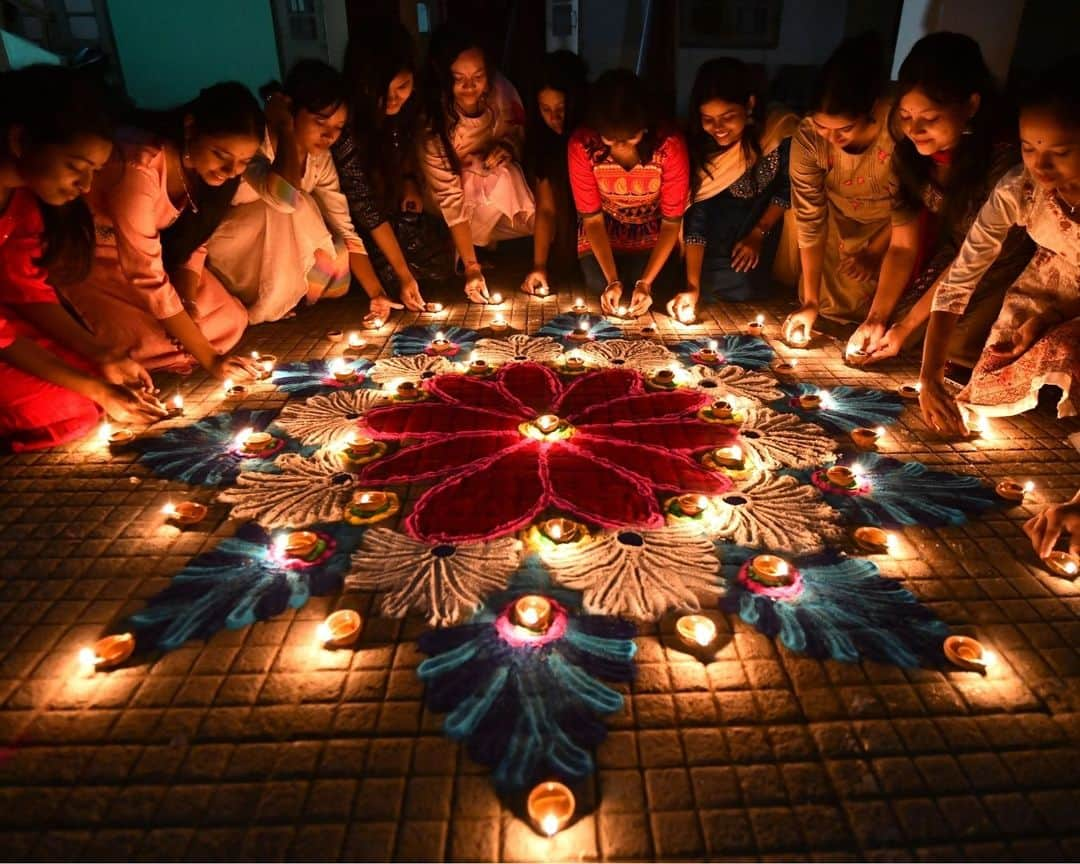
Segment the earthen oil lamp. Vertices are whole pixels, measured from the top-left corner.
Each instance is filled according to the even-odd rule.
[[[207,506],[201,503],[192,501],[183,501],[175,505],[170,501],[162,508],[162,512],[168,520],[182,526],[189,526],[201,522],[207,514],[208,510]]]
[[[319,542],[319,536],[313,531],[293,531],[276,541],[277,550],[281,558],[304,560],[310,558],[317,549]]]
[[[467,372],[472,375],[477,375],[481,376],[490,374],[493,371],[491,366],[485,360],[477,358],[470,360]]]
[[[430,302],[425,304],[424,312],[431,314],[441,313],[444,307],[443,304],[436,302]]]
[[[718,342],[715,340],[710,340],[705,348],[700,349],[697,353],[696,359],[704,365],[712,365],[718,362],[719,358],[718,349]]]
[[[96,641],[92,647],[83,648],[79,653],[80,664],[88,673],[98,669],[109,669],[118,666],[131,657],[135,647],[135,638],[131,631],[107,636]]]
[[[676,497],[676,504],[682,515],[691,518],[699,516],[708,508],[709,502],[707,496],[696,494],[684,494]]]
[[[1016,480],[1010,479],[1004,479],[996,485],[996,492],[998,496],[1004,499],[1020,502],[1024,501],[1025,496],[1034,490],[1034,482],[1028,481],[1022,484]]]
[[[897,392],[902,398],[912,400],[917,399],[921,391],[921,384],[919,381],[914,383],[906,383],[901,385],[897,388]]]
[[[854,429],[849,433],[852,440],[858,448],[865,450],[874,450],[878,441],[885,433],[884,427],[878,427],[874,429],[863,427],[859,427]]]
[[[546,284],[541,284],[536,288],[535,295],[543,299],[547,299],[550,295],[550,287]]]
[[[588,307],[583,298],[577,296],[570,310],[575,314],[581,315],[588,313]]]
[[[746,334],[753,336],[761,336],[764,331],[764,315],[759,314],[754,321],[749,322],[746,327]]]
[[[578,351],[571,351],[564,355],[563,360],[564,370],[570,373],[577,373],[584,372],[586,368],[585,358]]]
[[[578,325],[569,335],[569,339],[573,341],[580,342],[588,341],[590,338],[590,326],[587,318],[583,318],[579,320]]]
[[[557,431],[560,427],[561,421],[558,416],[551,414],[546,414],[538,416],[533,422],[533,424],[543,435],[549,435]]]
[[[650,383],[661,388],[668,389],[675,387],[675,373],[673,369],[667,368],[662,368],[654,372],[650,379]]]
[[[344,332],[339,329],[328,329],[325,334],[325,338],[332,343],[339,343],[344,337]]]
[[[693,648],[706,648],[716,640],[717,630],[715,623],[705,615],[695,614],[678,617],[676,624],[676,631],[683,642]]]
[[[246,387],[236,383],[231,379],[225,379],[223,383],[223,390],[225,397],[231,397],[233,398],[240,397],[246,394]]]
[[[760,584],[776,587],[790,584],[792,580],[792,573],[791,568],[787,561],[778,556],[769,554],[760,554],[751,559],[750,566],[751,576]]]
[[[454,345],[446,337],[444,333],[440,331],[436,335],[430,344],[431,350],[437,354],[444,354],[451,350]]]
[[[414,381],[406,380],[398,383],[395,389],[395,398],[401,401],[416,401],[422,397],[422,392]]]
[[[362,627],[362,619],[358,612],[350,609],[339,609],[328,616],[317,628],[317,637],[319,644],[326,648],[344,648],[352,646],[358,638]]]
[[[135,433],[131,429],[125,428],[114,429],[108,422],[103,422],[99,432],[99,438],[111,449],[121,449],[132,443],[136,437]]]
[[[858,475],[856,471],[844,465],[834,465],[827,469],[825,473],[827,479],[830,483],[838,488],[848,490],[855,489],[859,483]]]
[[[356,378],[356,370],[350,363],[342,358],[335,358],[330,364],[329,368],[332,376],[339,383],[345,384],[354,382]]]
[[[184,411],[184,401],[182,396],[178,391],[171,401],[168,411],[168,417],[178,417],[183,415]]]
[[[800,326],[791,333],[791,337],[788,341],[788,344],[792,347],[801,348],[805,348],[809,342],[809,337],[805,327]]]
[[[350,331],[347,338],[347,345],[345,351],[345,355],[354,357],[362,352],[366,344],[366,340],[362,337],[358,331]]]
[[[389,500],[387,493],[379,490],[364,490],[355,494],[349,507],[361,516],[371,516],[385,509]]]
[[[1075,580],[1080,572],[1080,558],[1065,551],[1055,550],[1043,559],[1048,568],[1055,574],[1064,578]]]
[[[799,395],[798,400],[799,406],[805,410],[816,410],[822,407],[822,397],[820,393],[807,393]]]
[[[774,372],[781,376],[792,376],[796,373],[797,365],[797,359],[793,358],[787,359],[778,359],[772,366]]]
[[[570,789],[562,783],[554,781],[545,781],[533,788],[527,797],[527,810],[530,821],[539,832],[548,837],[554,836],[568,824],[574,815],[576,805],[574,796]]]
[[[379,445],[376,441],[369,437],[357,434],[352,434],[346,441],[344,446],[342,452],[346,459],[353,461],[360,460],[364,460],[370,457],[379,449]]]
[[[733,420],[735,413],[735,406],[729,399],[721,399],[713,402],[709,409],[712,416],[718,420]]]
[[[730,445],[714,449],[708,453],[708,460],[712,462],[716,467],[739,471],[743,470],[745,466],[745,457],[742,448],[738,445]]]
[[[272,449],[275,445],[274,437],[269,433],[264,431],[256,431],[251,427],[246,427],[238,433],[234,440],[234,446],[243,456],[258,456]]]
[[[545,596],[531,594],[522,596],[515,601],[512,612],[513,621],[518,626],[534,634],[542,634],[546,632],[551,624],[552,614],[552,604]]]
[[[685,326],[690,326],[694,324],[696,320],[694,309],[686,306],[681,306],[678,311],[678,315],[677,319],[679,323]]]
[[[576,542],[580,536],[580,526],[572,520],[564,518],[552,518],[543,521],[540,525],[540,532],[547,538],[557,544],[564,544]]]
[[[497,313],[491,321],[489,325],[490,330],[495,333],[501,333],[506,331],[509,327],[509,325],[502,313]]]
[[[996,656],[993,652],[988,650],[976,639],[960,635],[951,635],[944,640],[943,649],[947,659],[953,664],[963,668],[985,674],[988,668],[996,662]]]
[[[855,530],[853,535],[857,544],[866,551],[873,553],[886,553],[893,554],[897,541],[896,536],[876,526],[861,526]]]

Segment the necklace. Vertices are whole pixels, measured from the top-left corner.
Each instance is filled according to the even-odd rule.
[[[193,214],[197,214],[199,211],[197,204],[191,193],[186,180],[186,171],[183,164],[183,157],[180,155],[178,162],[179,172],[184,191]]]
[[[1076,215],[1077,208],[1080,208],[1080,202],[1071,205],[1060,190],[1056,190],[1057,197],[1062,206],[1068,210],[1070,217]]]

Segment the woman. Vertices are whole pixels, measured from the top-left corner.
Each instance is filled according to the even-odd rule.
[[[372,294],[372,313],[385,318],[393,305],[384,289],[396,287],[399,299],[410,311],[422,311],[425,305],[419,282],[442,282],[452,275],[451,253],[445,225],[439,217],[425,213],[421,179],[416,150],[417,122],[414,50],[411,35],[397,20],[380,25],[368,24],[361,33],[351,36],[346,53],[344,74],[350,118],[332,151],[354,226],[362,238],[382,283]]]
[[[524,109],[516,89],[496,71],[489,57],[478,41],[466,32],[448,24],[434,39],[429,52],[426,108],[428,125],[422,137],[423,170],[430,189],[448,226],[465,275],[465,294],[473,302],[489,302],[488,290],[475,250],[499,240],[532,235],[536,206],[520,165],[524,142]]]
[[[788,112],[774,112],[765,123],[760,99],[754,90],[751,69],[740,60],[719,57],[702,65],[691,89],[689,134],[687,138],[691,175],[691,203],[684,220],[687,289],[672,301],[669,313],[680,320],[694,320],[702,288],[712,300],[741,301],[767,298],[779,231],[773,231],[790,205],[789,159],[791,138],[799,119]]]
[[[1002,135],[1002,111],[993,79],[976,42],[966,35],[940,31],[918,41],[900,68],[895,118],[904,137],[893,151],[894,166],[901,183],[901,196],[909,207],[920,209],[920,260],[928,261],[902,295],[885,296],[881,286],[874,297],[871,314],[859,330],[866,363],[875,363],[921,340],[930,311],[934,283],[955,256],[979,210],[1002,175],[1020,160],[1013,127]],[[971,368],[975,363],[1007,289],[1029,261],[1034,248],[1022,228],[1016,226],[1005,240],[1002,251],[979,284],[949,344],[948,359]]]
[[[536,214],[533,250],[533,267],[522,282],[522,291],[528,294],[549,293],[549,271],[569,274],[576,263],[576,220],[573,216],[567,161],[567,146],[570,132],[578,126],[586,84],[586,70],[580,56],[564,50],[546,54],[529,105],[529,119],[526,159],[527,170],[536,200]]]
[[[1080,556],[1080,490],[1067,502],[1047,506],[1042,512],[1028,520],[1023,526],[1024,533],[1028,536],[1037,555],[1043,560],[1049,556],[1063,534],[1068,534],[1068,552],[1074,556]]]
[[[196,362],[217,379],[243,379],[257,374],[256,364],[251,359],[225,354],[239,340],[247,324],[247,310],[205,266],[206,242],[228,209],[244,171],[255,156],[263,136],[264,118],[254,98],[242,84],[231,82],[205,88],[194,101],[171,112],[145,116],[146,131],[131,130],[123,137],[90,197],[99,241],[88,277],[67,289],[64,294],[101,342],[126,349],[148,368],[188,372]]]
[[[617,70],[602,74],[592,88],[587,123],[571,136],[568,153],[571,186],[579,219],[578,251],[587,287],[600,294],[604,314],[636,317],[645,314],[652,305],[653,284],[658,282],[669,298],[677,286],[677,257],[671,254],[677,244],[689,190],[689,167],[685,142],[676,129],[658,126],[649,110],[643,83],[631,71]],[[624,291],[624,282],[633,286],[631,294]]]
[[[0,75],[0,358],[0,437],[15,451],[38,450],[62,444],[85,435],[99,420],[103,411],[120,421],[148,421],[165,415],[163,407],[148,393],[153,384],[143,368],[121,354],[109,353],[58,304],[56,293],[46,279],[46,268],[55,265],[57,271],[76,276],[88,267],[93,247],[92,222],[81,196],[89,190],[95,173],[107,162],[112,148],[111,131],[100,92],[69,69],[52,66],[33,66]]]
[[[791,185],[802,274],[800,288],[802,306],[784,322],[784,339],[797,344],[808,339],[818,314],[835,320],[857,322],[865,318],[879,283],[887,296],[903,288],[914,269],[918,234],[915,213],[897,205],[898,182],[892,167],[893,138],[888,125],[891,102],[885,90],[887,82],[880,43],[872,33],[843,41],[826,63],[817,82],[810,116],[803,121],[791,144]]]
[[[280,122],[271,125],[259,153],[248,167],[228,213],[208,243],[208,262],[229,290],[247,306],[250,323],[279,320],[303,300],[313,304],[320,299],[340,297],[348,291],[351,272],[367,288],[381,290],[362,243],[354,229],[345,197],[341,191],[330,150],[347,122],[343,81],[337,71],[318,60],[301,60],[288,72],[282,89],[269,97],[281,115]]]
[[[965,412],[983,416],[1011,416],[1035,407],[1041,387],[1052,384],[1063,390],[1058,406],[1059,418],[1079,413],[1073,383],[1080,375],[1080,85],[1074,73],[1080,58],[1073,57],[1044,74],[1022,102],[1019,127],[1023,163],[1000,179],[968,233],[954,262],[946,269],[936,289],[923,354],[920,401],[927,423],[949,435],[966,433]],[[955,399],[944,388],[946,350],[957,322],[982,279],[1000,254],[1013,226],[1023,226],[1037,247],[1034,256],[1010,288],[968,384]]]

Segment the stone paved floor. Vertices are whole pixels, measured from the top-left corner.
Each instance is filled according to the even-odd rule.
[[[192,557],[236,530],[220,504],[196,531],[162,525],[161,505],[186,495],[210,502],[214,492],[154,478],[128,454],[109,455],[90,443],[47,454],[0,458],[0,815],[3,857],[47,859],[561,859],[1080,859],[1080,764],[1075,747],[1080,725],[1080,585],[1050,577],[1034,561],[1019,526],[1040,504],[1065,498],[1080,485],[1080,457],[1064,438],[1080,424],[1055,422],[1047,411],[992,424],[992,438],[964,443],[943,443],[910,408],[889,434],[882,450],[995,480],[1010,475],[1038,483],[1032,502],[947,530],[905,530],[897,558],[878,560],[886,574],[901,579],[959,631],[979,636],[1001,657],[991,674],[821,662],[794,655],[733,618],[721,619],[722,649],[706,666],[669,645],[670,623],[639,636],[639,676],[598,755],[599,771],[583,792],[582,819],[551,841],[541,840],[496,797],[484,772],[440,733],[440,718],[425,711],[414,668],[421,659],[413,641],[423,622],[370,619],[355,653],[313,648],[315,627],[336,599],[315,599],[304,609],[107,674],[76,676],[76,652],[120,616],[134,611]],[[250,332],[242,346],[292,359],[333,354],[323,331],[360,321],[362,304],[350,298]],[[843,367],[835,343],[825,340],[799,363],[806,381],[889,386],[913,378],[914,366],[869,373]],[[166,395],[179,385],[193,416],[219,407],[218,387],[199,376],[165,380]],[[543,304],[513,295],[512,323],[533,329],[572,298],[566,293]],[[455,306],[442,320],[472,327],[490,319],[490,311]],[[719,328],[736,328],[759,310],[731,306],[715,313]],[[279,406],[284,397],[260,387],[246,404]],[[767,308],[768,335],[775,337],[782,309]],[[660,331],[672,337],[668,319],[658,315]]]

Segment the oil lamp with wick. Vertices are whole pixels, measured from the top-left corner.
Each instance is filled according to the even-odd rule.
[[[706,347],[702,348],[697,353],[696,359],[703,364],[710,365],[717,363],[719,359],[718,348],[719,346],[717,340],[709,340]]]
[[[745,455],[740,445],[729,445],[711,450],[704,458],[705,464],[709,467],[740,471],[745,470]]]
[[[551,414],[545,414],[537,417],[533,422],[535,427],[544,435],[549,435],[557,431],[561,425],[561,421],[558,416]]]
[[[182,396],[178,391],[174,396],[168,409],[168,413],[170,417],[175,417],[182,416],[184,412],[184,401]]]
[[[895,554],[898,543],[896,535],[875,526],[861,526],[854,531],[854,539],[859,546],[866,551],[873,553],[887,553],[891,555]]]
[[[394,388],[394,397],[400,401],[416,401],[422,398],[423,392],[417,387],[416,383],[410,380],[406,380],[398,382]]]
[[[875,449],[879,439],[883,437],[885,433],[884,427],[880,426],[875,428],[859,427],[854,429],[849,433],[852,440],[858,448],[865,450],[871,450]]]
[[[434,302],[425,303],[425,313],[436,314],[442,312],[444,307],[442,303]]]
[[[243,396],[246,392],[246,388],[242,385],[236,384],[232,379],[228,378],[223,381],[223,391],[225,397],[236,397]]]
[[[366,341],[360,334],[358,331],[350,331],[347,338],[347,347],[351,352],[355,352],[365,347]]]
[[[544,634],[551,625],[553,611],[551,603],[547,598],[541,595],[529,594],[518,598],[514,604],[512,612],[513,621],[518,626],[534,634]]]
[[[684,494],[677,497],[675,500],[676,505],[680,513],[684,516],[692,518],[700,516],[709,507],[709,501],[706,496],[697,494]]]
[[[1031,480],[1021,484],[1021,483],[1012,479],[1005,479],[998,483],[996,487],[996,493],[1003,499],[1022,502],[1027,495],[1034,491],[1035,485]]]
[[[564,544],[576,542],[580,536],[580,527],[576,522],[565,518],[552,518],[544,521],[540,524],[540,531],[547,538],[557,544]]]
[[[805,327],[799,326],[792,331],[788,344],[793,347],[802,348],[806,347],[809,341],[809,337]]]
[[[290,559],[297,560],[309,559],[316,551],[319,544],[319,537],[314,531],[293,531],[276,537],[274,543],[274,551],[277,557],[282,560]]]
[[[125,447],[135,439],[136,435],[132,430],[125,428],[114,429],[111,424],[107,422],[103,422],[98,433],[99,439],[111,449],[119,449]]]
[[[764,331],[764,315],[759,314],[754,321],[748,322],[746,329],[747,334],[753,336],[761,336]]]
[[[1057,575],[1069,579],[1075,580],[1080,572],[1080,557],[1064,551],[1056,550],[1043,559],[1048,568]]]
[[[573,793],[566,785],[556,781],[547,781],[539,784],[530,791],[527,800],[527,810],[530,821],[539,832],[548,837],[552,837],[568,825],[574,814],[576,805]]]
[[[583,298],[577,297],[572,305],[571,310],[573,313],[581,315],[588,313],[588,307]]]
[[[368,490],[355,493],[350,507],[362,516],[369,516],[379,512],[387,506],[388,500],[388,494],[379,490]]]
[[[694,324],[696,317],[694,309],[688,306],[681,306],[678,311],[677,319],[681,325],[688,326]]]
[[[98,640],[90,647],[85,647],[79,651],[79,664],[85,673],[89,674],[99,669],[109,669],[118,666],[131,657],[135,648],[135,638],[131,631],[107,636]]]
[[[794,577],[791,567],[786,560],[778,556],[770,554],[760,554],[751,559],[749,569],[751,577],[760,584],[775,587],[790,585]]]
[[[905,399],[913,400],[919,397],[921,390],[921,382],[907,383],[900,385],[897,389],[898,395]]]
[[[201,521],[207,514],[208,510],[207,506],[201,503],[192,501],[183,501],[175,505],[170,501],[163,506],[162,512],[166,519],[182,526],[194,525]]]
[[[588,318],[581,318],[578,323],[578,326],[569,334],[569,338],[573,341],[583,342],[589,340],[591,330]]]
[[[333,649],[349,647],[355,643],[359,636],[362,625],[362,619],[358,612],[350,609],[339,609],[332,613],[322,622],[317,626],[317,642],[325,648]]]
[[[501,312],[496,314],[489,324],[489,328],[492,332],[499,333],[505,332],[510,327],[506,319]]]
[[[467,370],[469,374],[476,375],[486,375],[491,373],[494,369],[485,360],[476,357],[475,350],[470,357],[470,361]]]
[[[827,480],[834,486],[840,489],[850,490],[858,487],[859,483],[859,472],[855,466],[851,467],[840,465],[834,465],[826,470],[825,475]]]
[[[816,393],[807,393],[799,395],[798,400],[799,406],[805,410],[817,410],[823,406],[823,397],[820,391]]]
[[[563,364],[566,371],[574,373],[585,371],[586,366],[585,359],[580,352],[573,350],[564,355],[563,360]]]
[[[996,663],[997,658],[995,653],[987,649],[976,639],[961,635],[953,635],[946,638],[943,644],[944,653],[948,660],[959,667],[984,674]]]
[[[450,350],[453,346],[442,331],[436,333],[435,337],[430,344],[432,351],[437,354],[444,354]]]
[[[797,366],[797,358],[788,358],[786,359],[780,359],[775,362],[772,367],[775,372],[780,376],[791,376],[795,374]]]
[[[716,625],[711,619],[704,615],[697,614],[681,616],[676,622],[676,631],[683,642],[693,648],[702,648],[707,647],[715,641],[717,633]]]
[[[356,377],[356,372],[352,364],[340,357],[331,361],[329,368],[331,374],[336,381],[343,384],[355,381]]]

